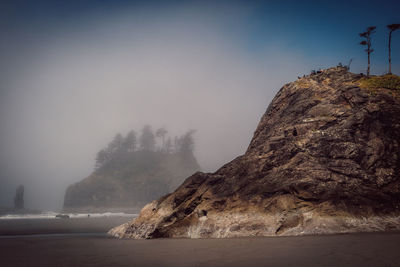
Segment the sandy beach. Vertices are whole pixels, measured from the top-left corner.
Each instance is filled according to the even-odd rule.
[[[380,233],[287,237],[242,238],[228,239],[187,239],[121,240],[112,238],[106,235],[106,231],[111,227],[123,222],[128,218],[105,218],[58,220],[12,220],[0,221],[0,266],[342,266],[399,266],[400,258],[400,233]]]

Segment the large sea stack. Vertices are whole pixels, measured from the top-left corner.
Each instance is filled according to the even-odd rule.
[[[381,88],[371,90],[360,86],[361,75],[351,73],[344,67],[336,67],[317,72],[287,84],[281,88],[264,114],[245,153],[222,167],[214,173],[197,173],[188,178],[174,192],[146,205],[135,220],[110,230],[111,235],[126,238],[157,238],[174,237],[207,238],[316,234],[368,231],[400,230],[400,102],[399,91]]]
[[[176,189],[186,178],[200,169],[196,159],[191,151],[184,152],[146,151],[141,150],[128,153],[122,153],[117,155],[108,162],[96,170],[88,177],[79,182],[68,187],[65,195],[63,212],[108,212],[106,211],[137,213],[145,204],[166,194]]]

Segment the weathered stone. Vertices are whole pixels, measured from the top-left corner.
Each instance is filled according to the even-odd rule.
[[[203,238],[210,237],[263,236],[333,233],[362,231],[381,231],[389,229],[400,229],[400,100],[397,95],[384,90],[378,90],[373,94],[357,86],[357,82],[361,76],[349,72],[343,67],[324,70],[319,73],[304,77],[283,86],[277,94],[261,119],[246,153],[220,168],[216,173],[197,173],[190,177],[173,193],[144,207],[137,219],[109,232],[116,236],[136,238],[181,237]]]

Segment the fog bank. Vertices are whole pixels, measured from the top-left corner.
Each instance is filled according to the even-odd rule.
[[[49,209],[61,208],[66,187],[89,175],[93,169],[95,153],[101,148],[118,132],[126,133],[130,129],[140,130],[147,123],[155,128],[164,126],[177,135],[182,134],[189,129],[196,129],[195,139],[196,143],[195,154],[203,171],[210,172],[244,152],[259,120],[274,95],[285,82],[293,80],[311,70],[311,64],[300,55],[272,38],[267,47],[255,54],[248,50],[232,31],[248,14],[249,10],[235,7],[225,10],[225,17],[207,9],[201,10],[190,8],[164,11],[132,10],[119,11],[106,16],[94,13],[80,20],[44,29],[36,25],[17,32],[8,42],[15,45],[8,55],[8,61],[2,63],[2,69],[6,70],[7,75],[2,81],[0,113],[1,127],[0,153],[1,183],[0,206],[11,206],[16,187],[20,184],[25,185],[25,203],[28,208]]]

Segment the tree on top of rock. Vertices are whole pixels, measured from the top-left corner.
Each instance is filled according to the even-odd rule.
[[[123,142],[123,146],[126,152],[130,153],[135,151],[136,147],[137,140],[136,139],[136,134],[134,130],[131,130],[127,135],[124,140]]]
[[[165,142],[165,146],[164,148],[166,153],[171,153],[173,148],[172,141],[170,137],[168,137],[166,143]]]
[[[371,36],[374,32],[375,33],[376,26],[371,26],[367,28],[365,32],[359,33],[359,36],[363,38],[365,38],[365,40],[361,41],[359,45],[366,46],[368,47],[364,50],[367,52],[368,58],[367,76],[369,76],[370,72],[370,54],[374,51],[372,48],[371,40]]]
[[[166,134],[169,132],[163,127],[161,128],[159,128],[156,132],[156,136],[161,138],[162,143],[161,148],[161,150],[166,150],[165,147],[165,140]]]
[[[106,149],[102,149],[97,153],[96,158],[95,169],[97,169],[104,165],[106,163],[111,159],[111,156]]]
[[[109,144],[108,148],[113,155],[114,155],[120,152],[124,149],[123,144],[124,146],[124,139],[123,137],[119,132],[114,138],[112,142]]]
[[[124,144],[125,140],[122,135],[119,133],[115,135],[114,139],[110,142],[106,148],[102,149],[97,153],[96,158],[95,169],[99,168],[114,158],[119,154],[120,154],[125,151],[125,149]]]
[[[142,130],[142,134],[140,137],[140,148],[145,151],[154,151],[155,149],[155,137],[153,133],[152,129],[150,125],[145,125]]]
[[[188,155],[193,153],[194,147],[194,142],[193,135],[195,132],[195,130],[190,130],[185,133],[185,134],[178,138],[177,142],[178,146],[177,151],[183,154],[184,155]]]
[[[400,24],[389,24],[391,25],[387,25],[387,27],[389,30],[389,40],[388,44],[389,52],[389,72],[387,73],[391,74],[391,44],[392,32],[394,32],[396,30],[400,29]]]

